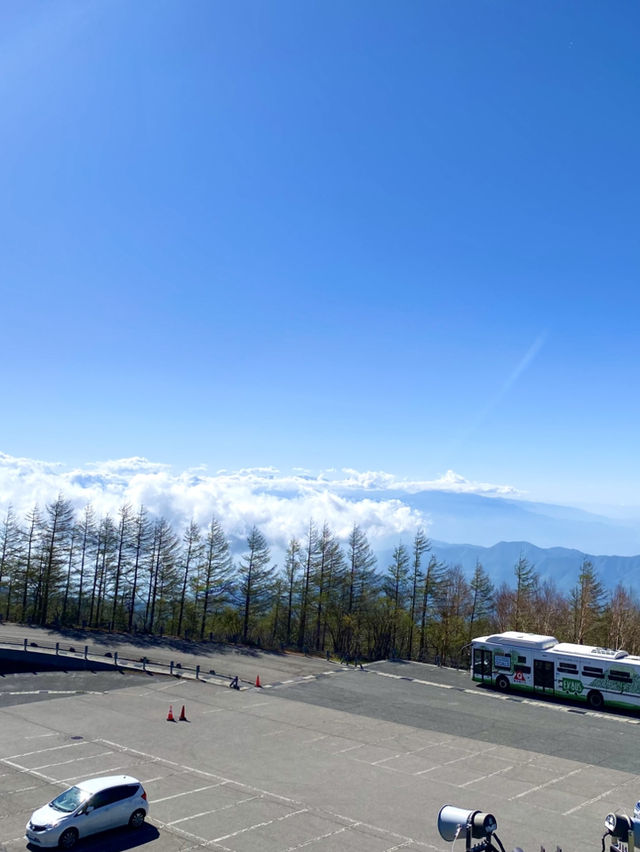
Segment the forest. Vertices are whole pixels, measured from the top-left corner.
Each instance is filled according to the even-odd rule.
[[[467,666],[469,643],[473,637],[496,631],[519,630],[554,635],[560,640],[624,649],[633,654],[640,652],[640,616],[635,595],[623,586],[607,589],[588,560],[576,565],[575,586],[563,593],[522,556],[513,567],[513,581],[496,586],[479,562],[469,577],[459,566],[440,561],[424,531],[418,529],[410,545],[398,543],[388,564],[380,565],[364,531],[356,523],[343,541],[326,525],[311,520],[303,538],[291,537],[281,566],[273,563],[270,544],[256,525],[249,531],[241,557],[234,559],[226,531],[214,516],[204,528],[192,521],[177,531],[165,517],[151,515],[146,509],[122,505],[115,516],[99,517],[90,504],[78,513],[62,494],[42,509],[36,506],[21,519],[9,506],[0,525],[0,618],[22,623],[184,637],[193,640],[243,643],[269,649],[289,649],[361,660],[400,658]]]

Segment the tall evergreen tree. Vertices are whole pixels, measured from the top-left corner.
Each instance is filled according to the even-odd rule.
[[[577,585],[572,589],[570,598],[573,624],[573,641],[582,644],[591,639],[595,639],[594,633],[597,628],[604,604],[605,596],[604,589],[598,577],[592,562],[585,558],[582,563],[580,570]]]
[[[434,605],[434,601],[440,584],[442,580],[443,566],[438,560],[435,554],[431,554],[423,579],[421,594],[420,610],[419,647],[418,657],[421,661],[426,659],[428,650],[428,624]]]
[[[239,580],[240,592],[243,603],[242,638],[244,643],[248,641],[252,621],[264,612],[268,603],[273,577],[273,569],[270,564],[271,559],[270,549],[264,536],[255,525],[247,538],[247,551],[241,559],[239,571]]]
[[[375,581],[375,568],[377,560],[369,544],[366,533],[355,523],[348,539],[348,552],[349,570],[348,593],[347,613],[352,614],[355,609],[361,610],[366,601],[367,597],[377,591],[377,585]]]
[[[56,500],[47,505],[43,536],[43,552],[42,569],[39,586],[39,604],[36,616],[37,622],[42,625],[47,624],[50,613],[58,601],[67,563],[68,554],[74,523],[74,513],[71,503],[59,494]]]
[[[8,619],[12,601],[12,595],[19,573],[20,548],[22,540],[22,533],[12,506],[10,504],[0,526],[0,590],[3,586],[7,588],[5,611]]]
[[[315,650],[324,650],[328,625],[328,620],[331,608],[336,603],[337,595],[337,590],[342,580],[344,571],[344,557],[339,543],[329,526],[325,523],[321,532],[319,543],[319,555],[317,573],[317,589],[316,594],[317,604],[315,634]]]
[[[124,504],[119,511],[119,519],[117,535],[116,556],[113,572],[113,598],[111,612],[111,625],[115,627],[118,615],[118,606],[121,605],[120,611],[124,617],[126,601],[120,601],[121,587],[128,571],[130,555],[132,551],[135,533],[133,510],[129,504]]]
[[[91,505],[87,504],[80,520],[77,525],[77,534],[79,551],[77,595],[76,606],[76,623],[80,625],[84,619],[84,614],[83,610],[86,576],[93,549],[96,544],[96,521],[94,509]]]
[[[185,531],[183,537],[183,547],[180,562],[180,566],[182,573],[182,578],[178,608],[178,616],[176,630],[177,635],[181,636],[187,593],[190,582],[191,574],[198,565],[203,551],[203,544],[201,538],[201,532],[197,523],[192,519]]]
[[[477,560],[469,586],[471,598],[469,616],[468,643],[472,640],[478,622],[483,625],[487,625],[494,607],[494,588],[489,576],[479,561]]]
[[[422,568],[422,561],[423,557],[431,548],[431,544],[429,540],[426,536],[423,529],[417,529],[413,543],[412,576],[411,601],[410,608],[410,630],[408,640],[408,646],[407,655],[409,659],[413,659],[413,646],[415,626],[419,603],[419,594],[423,579]]]
[[[301,547],[298,538],[292,537],[289,542],[285,557],[286,608],[284,635],[284,640],[287,645],[291,644],[292,634],[293,606],[294,596],[301,568]]]
[[[146,553],[152,538],[152,529],[147,510],[141,505],[133,521],[132,563],[128,599],[128,630],[132,632],[138,604],[138,600],[141,595],[140,588],[142,571]]]
[[[457,664],[463,647],[466,643],[465,621],[469,611],[471,599],[469,586],[461,566],[455,565],[447,568],[439,585],[437,596],[437,608],[439,617],[438,636],[438,650],[440,658],[444,661],[448,657],[453,657]]]
[[[301,587],[300,609],[298,625],[298,633],[297,644],[300,649],[307,647],[307,626],[309,614],[312,604],[312,593],[314,580],[319,557],[319,539],[317,527],[311,519],[309,523],[305,552],[304,571]]]
[[[513,630],[523,630],[527,628],[527,621],[531,618],[532,612],[532,602],[533,596],[538,584],[538,576],[534,568],[525,557],[521,555],[514,568],[514,572],[516,579],[514,618]]]
[[[27,516],[27,527],[25,535],[26,551],[24,565],[24,574],[22,586],[22,599],[19,620],[24,621],[35,616],[39,596],[42,559],[42,537],[44,526],[42,516],[39,508],[36,504]],[[31,605],[28,601],[31,596]]]
[[[93,581],[89,612],[89,625],[101,626],[104,609],[107,604],[107,591],[113,579],[113,569],[117,559],[117,529],[112,517],[108,513],[100,522],[98,526]]]
[[[233,586],[232,579],[233,566],[228,541],[220,522],[212,516],[208,529],[204,546],[201,571],[196,588],[196,597],[201,608],[200,629],[200,639],[204,638],[207,623],[207,619],[212,607],[220,608],[230,600]]]
[[[392,560],[382,585],[383,591],[390,603],[390,622],[391,630],[390,641],[394,656],[398,656],[398,630],[402,614],[405,613],[410,591],[409,576],[410,557],[406,546],[401,543],[394,548]]]
[[[179,542],[169,522],[164,517],[158,517],[154,523],[152,552],[149,564],[149,572],[150,576],[147,615],[145,622],[150,631],[163,633],[165,628],[165,622],[172,599],[177,587],[176,559]]]

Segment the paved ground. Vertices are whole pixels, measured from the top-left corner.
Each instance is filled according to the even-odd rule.
[[[115,634],[72,630],[59,632],[43,628],[31,628],[9,623],[0,624],[0,646],[20,648],[25,640],[30,650],[54,649],[58,642],[62,654],[67,654],[72,648],[80,657],[86,645],[92,658],[104,660],[106,654],[112,655],[117,652],[121,660],[139,661],[143,657],[162,666],[169,667],[170,661],[192,670],[199,665],[204,679],[212,669],[220,676],[218,680],[227,682],[237,676],[241,686],[253,686],[259,676],[261,685],[323,672],[328,668],[341,668],[337,660],[328,662],[325,658],[293,653],[270,653],[246,647],[211,643],[199,643],[145,636],[132,637]]]
[[[141,832],[119,831],[86,842],[79,849],[95,852],[124,852],[146,846],[156,852],[189,852],[206,849],[234,852],[380,852],[448,849],[436,831],[437,814],[443,803],[492,811],[498,819],[498,833],[507,850],[518,844],[529,852],[561,846],[565,852],[599,848],[604,816],[610,811],[631,811],[640,791],[637,763],[638,717],[578,711],[569,705],[513,699],[473,686],[465,674],[416,664],[379,663],[362,670],[301,658],[270,661],[257,654],[248,665],[258,665],[264,687],[239,691],[186,679],[117,672],[7,675],[0,680],[0,850],[12,852],[26,848],[22,830],[32,810],[78,779],[113,772],[133,774],[145,783],[151,804],[150,824]],[[176,717],[184,704],[188,722],[166,722],[169,704]]]

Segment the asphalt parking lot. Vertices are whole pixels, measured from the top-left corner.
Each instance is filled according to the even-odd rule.
[[[631,811],[640,791],[640,779],[635,771],[638,718],[581,712],[553,703],[512,701],[473,686],[465,674],[425,666],[382,663],[360,670],[313,660],[305,673],[305,661],[297,659],[294,671],[266,659],[262,687],[239,690],[185,679],[133,673],[15,674],[0,678],[0,848],[5,852],[25,850],[24,826],[32,811],[78,779],[120,772],[138,777],[146,787],[151,807],[149,823],[141,832],[121,830],[86,840],[78,849],[111,852],[147,848],[159,852],[186,852],[200,849],[277,852],[390,852],[397,849],[448,849],[436,831],[437,814],[443,803],[494,812],[504,847],[522,846],[525,850],[599,848],[604,816],[611,811]],[[169,706],[177,720],[183,705],[188,721],[167,722]],[[260,655],[250,662],[262,672]]]

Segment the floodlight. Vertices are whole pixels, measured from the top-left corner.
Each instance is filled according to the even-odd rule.
[[[440,810],[437,823],[439,833],[444,840],[452,842],[464,831],[470,831],[470,837],[477,839],[487,839],[497,828],[496,818],[491,814],[482,812],[478,810],[469,810],[445,804]]]

